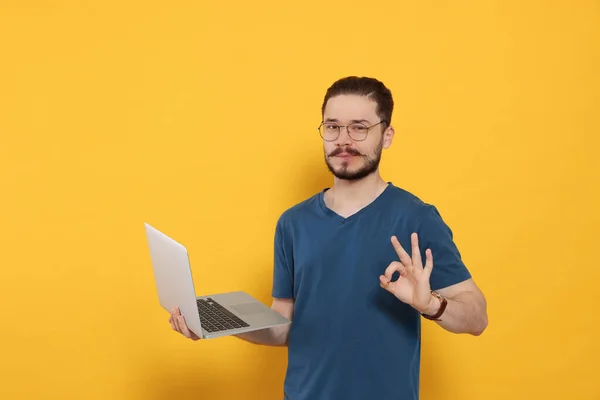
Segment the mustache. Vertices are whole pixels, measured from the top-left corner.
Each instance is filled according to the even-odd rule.
[[[363,155],[360,152],[354,149],[350,148],[344,148],[346,149],[339,147],[337,148],[328,155],[331,157],[336,156],[342,153],[346,153],[352,155],[359,156]]]

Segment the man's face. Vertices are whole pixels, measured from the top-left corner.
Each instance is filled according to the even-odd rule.
[[[387,148],[391,143],[393,132],[390,127],[383,134],[386,124],[380,124],[369,129],[365,139],[361,141],[354,140],[344,127],[358,121],[368,128],[382,121],[376,114],[376,102],[364,96],[352,95],[339,95],[329,99],[324,110],[323,120],[325,124],[334,124],[342,127],[339,136],[333,141],[324,141],[324,147],[325,161],[329,169],[336,178],[344,180],[359,180],[377,171],[383,148]],[[355,138],[359,136],[354,134]]]

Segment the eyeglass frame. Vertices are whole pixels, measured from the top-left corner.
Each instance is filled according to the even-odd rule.
[[[321,123],[317,129],[321,138],[328,142],[332,142],[338,139],[341,134],[342,128],[345,128],[349,136],[353,141],[360,142],[364,141],[367,137],[370,129],[383,123],[387,124],[387,120],[384,119],[370,126],[366,126],[363,122],[355,122],[348,125],[343,126],[341,125],[337,125],[338,135],[333,139],[329,140],[325,139],[321,133],[321,128],[326,122],[321,120]],[[354,139],[350,133],[349,128],[350,125],[355,125],[357,124],[364,125],[367,131],[364,138],[360,140]]]

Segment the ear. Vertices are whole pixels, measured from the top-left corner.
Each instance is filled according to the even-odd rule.
[[[383,148],[387,149],[391,146],[395,132],[393,126],[390,126],[384,131],[383,136]]]

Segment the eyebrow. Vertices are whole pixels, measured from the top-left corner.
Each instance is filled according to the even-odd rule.
[[[369,121],[365,119],[353,119],[355,120],[351,120],[350,123],[366,123],[370,124],[370,121]],[[333,118],[328,118],[324,121],[327,122],[339,122],[337,119]]]

